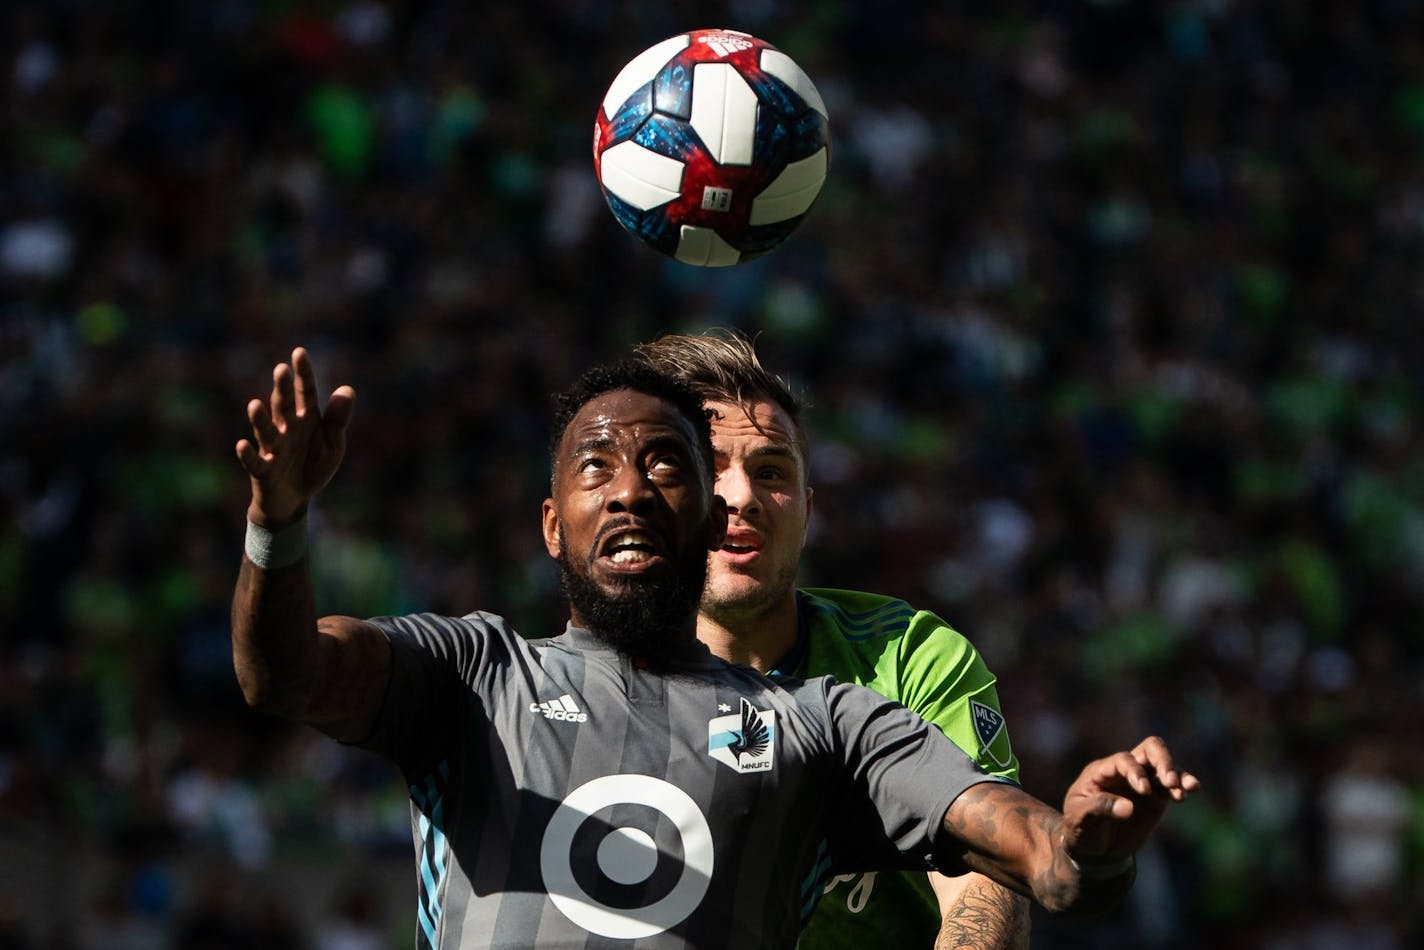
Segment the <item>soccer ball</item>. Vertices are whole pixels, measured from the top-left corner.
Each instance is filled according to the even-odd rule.
[[[595,168],[607,202],[619,223],[651,246],[686,263],[707,266],[733,265],[768,253],[795,230],[819,194],[827,172],[829,135],[827,108],[809,77],[791,58],[759,38],[731,30],[696,30],[669,38],[645,50],[621,70],[608,89],[596,118],[593,148]]]

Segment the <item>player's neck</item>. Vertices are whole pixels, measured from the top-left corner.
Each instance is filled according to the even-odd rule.
[[[798,629],[795,593],[791,590],[769,608],[753,613],[720,612],[715,616],[699,612],[697,619],[697,636],[713,654],[730,662],[752,666],[762,672],[769,672],[794,646]]]

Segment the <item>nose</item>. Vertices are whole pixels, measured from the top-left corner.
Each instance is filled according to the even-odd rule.
[[[740,465],[729,465],[717,472],[714,491],[725,500],[730,513],[746,515],[759,509],[752,482],[744,467]]]
[[[627,511],[634,512],[645,510],[653,504],[655,496],[653,485],[648,475],[635,465],[622,465],[608,487],[606,498],[606,507],[609,512],[614,513]]]

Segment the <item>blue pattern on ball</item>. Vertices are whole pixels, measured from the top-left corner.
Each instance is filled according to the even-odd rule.
[[[674,61],[659,72],[652,82],[652,106],[658,112],[685,120],[690,120],[692,105],[692,82],[693,72],[690,64]]]
[[[670,256],[675,255],[681,237],[681,226],[664,213],[662,207],[657,207],[644,213],[637,227],[630,229],[644,241],[663,253]]]
[[[650,82],[641,87],[627,98],[610,117],[610,128],[611,134],[610,145],[619,143],[632,137],[653,112],[653,98]]]
[[[633,137],[634,142],[656,153],[681,160],[685,162],[704,146],[690,124],[675,117],[655,114],[643,124]]]
[[[782,126],[788,136],[789,162],[805,158],[817,152],[828,143],[828,128],[825,118],[814,110],[809,110],[789,125]]]
[[[808,111],[814,112],[802,97],[796,93],[786,84],[778,78],[767,73],[759,73],[755,75],[744,75],[749,85],[756,94],[759,100],[784,118],[796,117]]]
[[[630,141],[657,154],[697,167],[698,181],[704,181],[708,163],[713,162],[691,123],[696,63],[679,54],[663,65],[654,76],[623,102],[610,117],[605,147]],[[752,143],[753,156],[750,178],[744,168],[736,173],[740,196],[746,197],[748,187],[757,191],[781,174],[789,163],[807,158],[829,145],[828,121],[785,82],[757,68],[740,72],[758,99]],[[683,213],[667,203],[642,212],[604,189],[608,204],[622,226],[664,254],[675,255],[680,241]],[[771,251],[798,227],[806,214],[770,224],[752,226],[746,223],[745,209],[714,228],[719,237],[748,260]]]

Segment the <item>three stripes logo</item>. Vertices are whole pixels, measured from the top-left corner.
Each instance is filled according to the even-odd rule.
[[[734,32],[709,32],[696,38],[698,42],[705,44],[722,57],[726,57],[753,47],[753,43],[744,35],[740,35]]]
[[[556,699],[529,704],[529,712],[542,714],[545,719],[581,723],[588,721],[588,714],[580,709],[569,694],[564,694]]]

